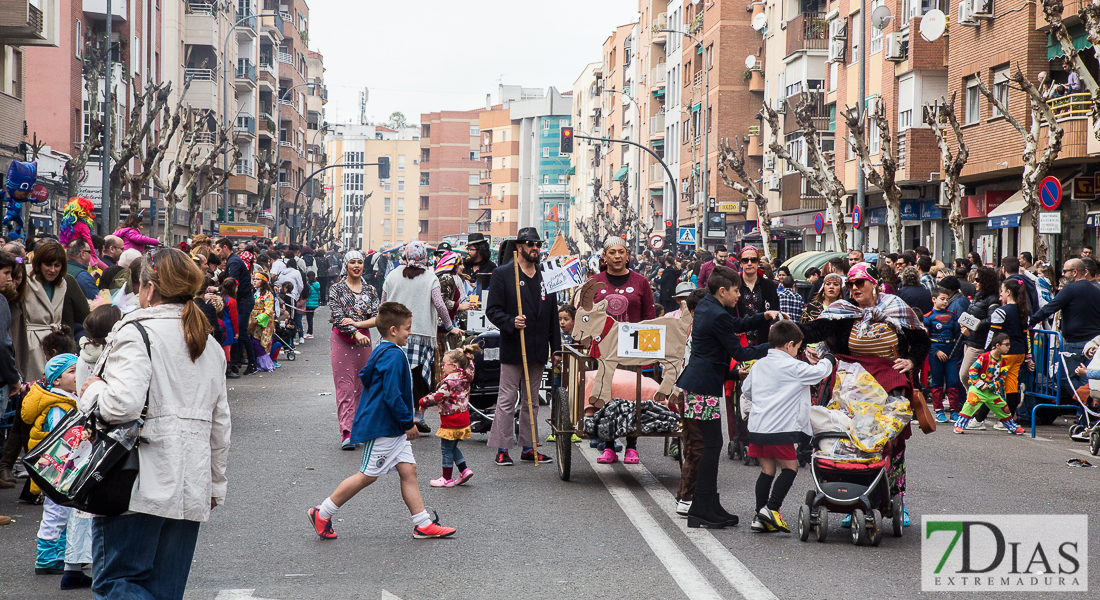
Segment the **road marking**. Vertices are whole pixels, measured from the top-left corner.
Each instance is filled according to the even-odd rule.
[[[610,466],[596,462],[597,452],[590,448],[580,448],[581,452],[620,507],[686,596],[692,599],[711,599],[720,600],[721,596],[653,518],[647,509],[624,484],[619,476]]]
[[[253,595],[256,589],[227,589],[223,590],[220,590],[214,600],[273,600],[256,597]]]
[[[676,501],[674,495],[667,490],[645,466],[639,465],[624,465],[662,510],[722,574],[738,593],[748,600],[779,600],[772,592],[708,530],[703,528],[694,529],[687,527],[686,521],[675,512]]]

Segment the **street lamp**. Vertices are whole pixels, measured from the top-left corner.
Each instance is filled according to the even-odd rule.
[[[704,50],[703,61],[703,68],[705,81],[704,114],[702,118],[704,129],[703,182],[702,187],[704,204],[709,202],[709,76],[708,64],[710,64],[709,57],[710,53],[698,38],[690,33],[672,29],[659,29],[660,32],[673,33],[689,36]],[[673,203],[673,221],[678,224],[678,196],[677,201]],[[695,229],[699,230],[699,216],[697,210],[695,216]],[[675,180],[673,180],[673,189],[675,189]]]
[[[228,132],[228,90],[227,57],[229,38],[236,33],[235,28],[243,22],[251,18],[259,19],[261,17],[276,16],[275,12],[269,13],[249,14],[242,17],[233,24],[223,43],[222,51],[223,81],[223,108],[222,121],[223,129]],[[229,207],[228,151],[223,156],[223,173],[225,173],[225,180],[223,186],[223,217],[228,223]],[[237,139],[234,135],[234,144]],[[154,221],[157,215],[153,215]]]

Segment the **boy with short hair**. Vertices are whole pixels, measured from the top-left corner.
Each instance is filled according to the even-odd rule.
[[[969,386],[966,404],[962,407],[961,414],[955,423],[954,433],[963,434],[969,422],[981,404],[985,404],[989,409],[1001,422],[1010,434],[1024,434],[1024,429],[1015,422],[1006,410],[1004,379],[1009,369],[1002,356],[1009,351],[1011,344],[1009,336],[1003,333],[993,335],[990,351],[980,355],[969,369]]]
[[[929,369],[929,385],[931,389],[931,398],[938,422],[946,423],[949,419],[948,412],[952,421],[958,418],[959,398],[958,390],[960,383],[958,375],[961,357],[955,354],[961,333],[957,315],[948,308],[953,292],[941,287],[937,287],[933,297],[933,310],[924,316],[924,324],[930,336],[932,343],[928,359]]]
[[[411,513],[414,526],[413,537],[418,539],[449,537],[457,530],[434,523],[425,509],[417,482],[416,465],[410,442],[419,436],[413,417],[412,377],[407,357],[400,347],[406,344],[411,333],[412,313],[406,306],[393,302],[385,302],[379,309],[375,325],[383,339],[374,350],[367,364],[360,373],[363,389],[351,432],[351,443],[364,443],[364,451],[360,471],[344,480],[322,504],[309,509],[308,517],[321,539],[335,539],[338,535],[333,531],[331,520],[341,506],[383,474],[397,472],[401,480],[402,496]]]
[[[809,416],[811,404],[811,388],[832,373],[836,359],[826,353],[822,362],[814,350],[805,353],[808,364],[797,359],[803,338],[802,330],[790,320],[781,320],[770,327],[768,339],[768,355],[753,365],[742,387],[741,410],[748,422],[749,440],[748,455],[759,459],[761,471],[756,484],[756,513],[750,526],[753,532],[791,531],[780,514],[781,506],[794,481],[798,466],[796,444],[812,438]],[[776,477],[777,466],[783,471]]]

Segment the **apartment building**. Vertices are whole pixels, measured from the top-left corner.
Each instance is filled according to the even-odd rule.
[[[665,41],[665,81],[664,114],[663,119],[665,128],[663,158],[673,175],[673,180],[664,182],[662,194],[662,219],[656,220],[678,222],[679,199],[686,188],[682,187],[680,174],[681,170],[680,158],[681,150],[681,123],[683,112],[682,98],[683,94],[682,73],[684,42],[691,40],[680,34],[667,32],[663,33]],[[657,29],[667,29],[675,31],[684,31],[683,17],[685,0],[673,0],[667,3],[665,17],[657,16]],[[654,43],[659,43],[660,35],[654,33]],[[665,28],[659,27],[663,22],[669,25]]]
[[[63,13],[61,0],[32,1],[28,0],[2,0],[0,4],[0,13],[3,17],[0,21],[0,179],[4,178],[11,160],[23,160],[27,158],[19,149],[20,143],[24,141],[24,127],[26,123],[27,73],[27,63],[26,52],[29,47],[46,48],[60,47],[62,31],[69,32],[67,20],[72,16]]]
[[[417,236],[425,242],[438,242],[475,231],[488,231],[489,207],[482,204],[480,189],[483,167],[482,133],[479,117],[480,110],[464,111],[443,111],[421,114],[420,124],[419,151],[409,157],[419,164],[418,187],[418,225],[408,237]]]
[[[646,89],[640,82],[641,69],[637,57],[639,23],[629,23],[617,27],[603,43],[601,67],[597,74],[597,93],[599,97],[599,109],[593,120],[600,131],[600,137],[633,141],[641,140],[639,133],[645,125],[642,121],[640,107],[635,97]],[[641,150],[628,144],[614,143],[602,143],[599,148],[601,154],[593,176],[593,193],[600,196],[593,199],[597,210],[606,210],[609,194],[618,196],[626,185],[627,195],[636,209],[643,208],[641,188]]]
[[[598,203],[593,200],[593,187],[595,172],[595,161],[601,152],[600,145],[587,140],[575,139],[573,153],[570,158],[571,164],[568,173],[568,190],[570,202],[568,220],[570,232],[575,232],[577,223],[595,218]],[[601,92],[599,88],[602,70],[602,62],[588,63],[573,85],[573,122],[576,133],[591,136],[600,136],[598,116],[602,105],[600,100]],[[572,236],[582,252],[587,253],[595,252],[600,249],[589,246],[588,241],[577,235]]]
[[[420,218],[416,184],[421,174],[421,142],[418,128],[412,127],[399,131],[379,125],[337,125],[324,142],[324,152],[336,166],[326,171],[324,187],[332,190],[325,196],[325,208],[331,211],[336,227],[335,237],[344,248],[376,249],[385,245],[400,244],[417,237],[425,224]],[[379,179],[377,165],[362,166],[366,163],[378,163],[380,157],[389,157],[391,167],[389,179]]]
[[[328,165],[328,158],[325,149],[325,137],[327,133],[327,124],[325,120],[325,106],[327,102],[328,91],[324,84],[324,75],[323,56],[319,53],[310,50],[307,54],[307,77],[314,85],[306,87],[307,99],[306,178]],[[295,217],[295,227],[301,230],[296,236],[297,240],[308,241],[308,236],[313,233],[324,204],[325,193],[322,175],[307,180],[301,201],[305,206],[295,206],[295,214],[301,217]]]
[[[639,113],[638,141],[662,158],[666,158],[666,115],[668,68],[666,56],[666,48],[669,34],[663,30],[668,29],[667,0],[640,0],[637,55],[638,69],[638,88],[634,95]],[[664,198],[666,186],[673,184],[658,160],[647,152],[634,148],[638,159],[637,180],[642,222],[651,226],[653,231],[662,232],[665,210]]]

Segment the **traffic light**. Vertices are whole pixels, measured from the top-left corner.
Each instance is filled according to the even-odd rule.
[[[378,178],[381,180],[385,180],[390,178],[390,157],[386,156],[378,158]]]
[[[560,127],[560,147],[559,152],[564,154],[573,152],[573,126]]]
[[[676,240],[676,229],[672,220],[665,220],[665,248],[674,249]]]

